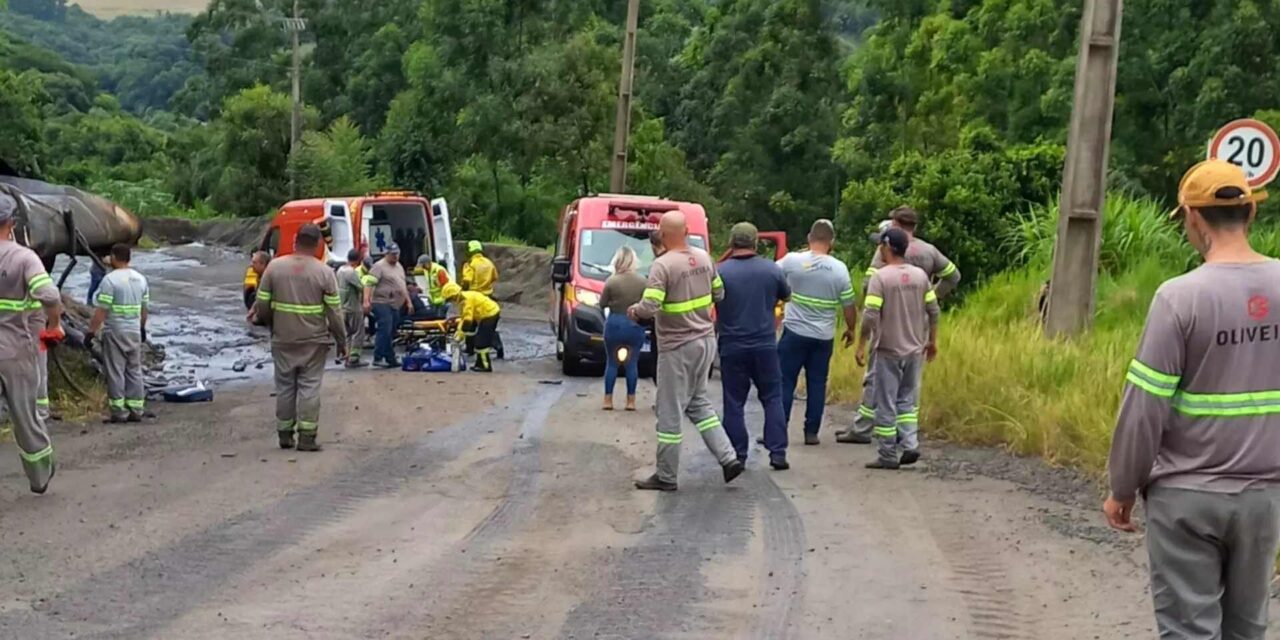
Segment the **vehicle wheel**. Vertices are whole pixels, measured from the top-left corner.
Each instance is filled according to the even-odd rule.
[[[565,346],[566,340],[564,327],[562,323],[559,330],[558,329],[555,353],[557,360],[563,362],[565,358]]]
[[[566,376],[577,377],[588,376],[592,374],[589,366],[582,362],[581,357],[573,350],[566,345],[563,356],[562,363],[563,372]]]

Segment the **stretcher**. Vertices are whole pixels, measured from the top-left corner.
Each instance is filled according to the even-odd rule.
[[[394,340],[394,344],[412,349],[423,343],[439,351],[445,351],[450,337],[457,332],[461,320],[457,318],[431,320],[419,320],[405,319],[397,329]],[[500,360],[506,359],[500,331],[495,333],[494,340],[495,357]],[[470,339],[474,336],[475,328],[470,322],[462,326],[463,333],[467,340],[469,353]]]

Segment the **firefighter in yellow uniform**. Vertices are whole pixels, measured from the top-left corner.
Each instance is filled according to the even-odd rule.
[[[442,288],[445,299],[457,305],[461,322],[458,329],[460,339],[466,327],[473,328],[476,359],[473,370],[479,372],[492,372],[491,356],[500,318],[500,306],[488,296],[475,291],[463,291],[460,286],[454,283],[449,283]]]
[[[468,243],[468,261],[463,265],[462,283],[462,290],[478,292],[490,297],[494,296],[494,288],[499,276],[495,264],[483,254],[483,246],[481,242],[473,240]]]

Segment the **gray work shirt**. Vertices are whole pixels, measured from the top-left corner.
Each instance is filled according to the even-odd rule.
[[[906,262],[923,270],[931,280],[937,280],[935,290],[939,298],[944,298],[959,285],[961,275],[957,266],[932,244],[918,238],[912,237],[905,258]],[[866,293],[871,277],[886,264],[879,251],[876,251],[863,283],[863,292]]]
[[[1248,264],[1208,264],[1163,284],[1153,299],[1135,359],[1130,364],[1109,460],[1110,490],[1119,499],[1129,499],[1153,485],[1232,494],[1251,488],[1280,485],[1280,261]]]
[[[149,304],[149,292],[147,280],[139,273],[131,268],[113,269],[104,277],[100,285],[95,302],[95,306],[106,311],[104,329],[105,333],[132,334],[141,334],[141,313]]]
[[[882,266],[870,280],[866,296],[864,316],[864,330],[876,337],[876,352],[895,358],[913,357],[922,354],[927,344],[931,328],[936,326],[940,312],[936,294],[932,289],[929,278],[923,270],[913,265],[905,264]]]
[[[34,358],[38,352],[37,332],[33,332],[30,315],[39,307],[47,307],[61,302],[60,294],[39,258],[33,251],[13,241],[0,241],[0,359],[23,359]]]
[[[791,290],[791,298],[785,307],[783,328],[801,336],[821,340],[833,340],[841,308],[855,306],[856,302],[847,265],[832,256],[805,251],[788,254],[778,262],[784,273]]]

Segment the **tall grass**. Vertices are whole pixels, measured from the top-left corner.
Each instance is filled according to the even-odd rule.
[[[1194,250],[1183,239],[1180,226],[1167,220],[1167,210],[1154,201],[1113,194],[1105,213],[1097,312],[1093,332],[1071,340],[1049,340],[1043,336],[1038,317],[1038,296],[1048,277],[1057,222],[1056,209],[1048,206],[1022,215],[1001,250],[1020,266],[995,278],[966,298],[964,306],[943,314],[939,340],[940,357],[926,369],[922,408],[925,434],[968,443],[1004,446],[1014,453],[1040,456],[1052,463],[1073,466],[1098,474],[1104,468],[1125,370],[1137,344],[1150,300],[1161,283],[1201,263]],[[833,365],[832,394],[835,400],[855,402],[860,393],[861,369],[854,363],[852,350],[839,350]],[[1280,225],[1264,222],[1251,234],[1256,249],[1269,255],[1280,255]]]

